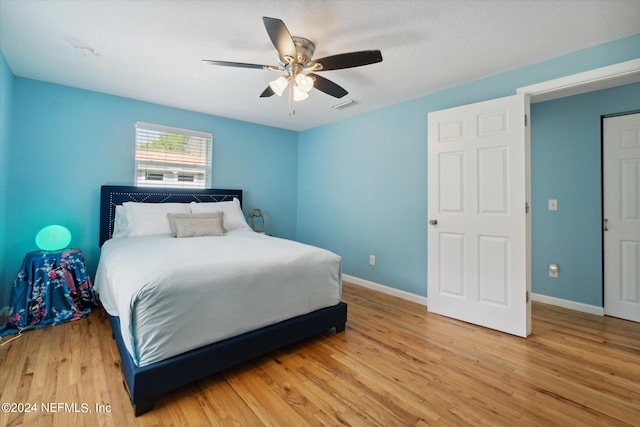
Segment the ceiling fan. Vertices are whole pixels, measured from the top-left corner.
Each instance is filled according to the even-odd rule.
[[[280,72],[282,76],[272,81],[259,97],[269,97],[274,94],[281,96],[288,87],[290,96],[290,116],[296,114],[292,106],[292,101],[300,101],[306,99],[310,90],[314,87],[322,92],[337,98],[343,98],[348,92],[337,84],[315,73],[318,72],[343,69],[356,67],[382,62],[381,50],[366,50],[329,56],[319,59],[311,60],[316,46],[309,40],[302,37],[291,36],[283,21],[275,18],[263,17],[263,21],[267,32],[278,54],[279,66],[253,64],[212,60],[203,60],[204,63],[220,66],[261,69]]]

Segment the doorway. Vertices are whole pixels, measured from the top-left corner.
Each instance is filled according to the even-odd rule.
[[[532,104],[600,90],[640,82],[640,58],[604,67],[532,85],[520,88],[516,92],[527,94]],[[582,304],[556,298],[533,294],[533,299],[572,309],[600,315],[604,315],[604,308]],[[602,284],[602,292],[604,292],[604,284]]]

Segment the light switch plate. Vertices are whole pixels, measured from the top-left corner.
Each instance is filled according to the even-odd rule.
[[[549,199],[548,202],[548,210],[551,211],[557,211],[558,209],[557,199]]]

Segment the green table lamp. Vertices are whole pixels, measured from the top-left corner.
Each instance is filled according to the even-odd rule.
[[[50,225],[41,229],[37,234],[35,240],[37,245],[40,250],[49,251],[56,251],[68,247],[72,237],[70,232],[66,227],[59,225]]]

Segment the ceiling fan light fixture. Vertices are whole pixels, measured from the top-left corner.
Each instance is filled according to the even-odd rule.
[[[286,88],[289,82],[289,78],[285,77],[286,76],[282,76],[277,79],[269,83],[270,88],[271,88],[276,95],[281,96],[284,91]]]
[[[314,80],[310,77],[304,74],[300,73],[301,74],[296,75],[295,79],[296,85],[299,89],[300,90],[304,92],[308,92],[313,88]]]
[[[297,85],[293,87],[293,97],[294,101],[301,101],[307,99],[309,95],[308,96],[308,92],[301,90]]]

